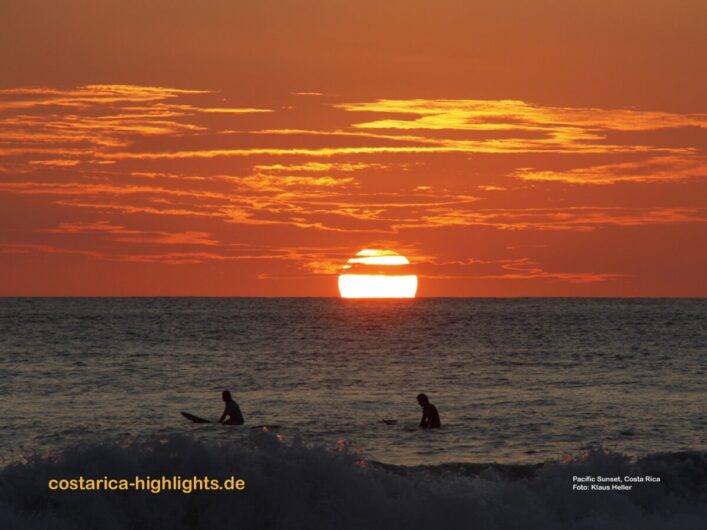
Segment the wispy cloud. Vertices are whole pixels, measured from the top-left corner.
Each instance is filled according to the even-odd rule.
[[[460,261],[441,261],[433,259],[418,266],[423,272],[419,275],[424,278],[454,280],[525,280],[529,281],[538,280],[576,284],[582,284],[603,282],[621,279],[627,275],[621,273],[607,272],[574,272],[551,270],[542,267],[539,261],[526,257],[511,258],[490,260],[478,259],[468,259]]]
[[[624,162],[577,168],[564,171],[521,168],[515,173],[518,178],[528,181],[543,181],[601,185],[614,184],[620,182],[639,182],[676,181],[695,178],[707,178],[707,157],[701,156],[658,156],[639,161]]]
[[[354,125],[358,128],[394,129],[521,130],[544,131],[565,130],[569,133],[575,133],[577,138],[598,138],[589,131],[593,129],[603,129],[627,131],[636,131],[680,127],[707,127],[707,114],[683,114],[625,109],[581,108],[542,106],[516,100],[486,100],[412,99],[408,100],[379,100],[368,102],[338,104],[340,108],[353,112],[360,112],[410,115],[410,119],[390,119],[361,122]]]
[[[603,227],[618,226],[636,226],[687,223],[707,223],[707,208],[639,208],[617,207],[590,207],[547,208],[470,209],[466,210],[436,207],[428,214],[422,216],[418,221],[396,224],[396,229],[411,228],[442,228],[456,226],[469,226],[491,227],[502,230],[518,231],[523,230],[570,231],[589,232]]]

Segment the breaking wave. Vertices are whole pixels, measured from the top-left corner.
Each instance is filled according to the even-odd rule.
[[[368,462],[342,444],[339,451],[282,442],[275,435],[265,432],[252,435],[250,443],[240,446],[209,443],[182,437],[133,441],[127,444],[98,444],[74,447],[52,455],[37,455],[19,463],[11,463],[0,470],[0,528],[9,529],[223,529],[315,529],[319,528],[360,529],[581,529],[704,530],[707,519],[707,452],[658,453],[636,460],[622,454],[591,451],[581,457],[535,465],[456,464],[407,467]],[[175,490],[154,494],[147,491],[49,491],[48,482],[52,478],[98,477],[127,478],[145,475],[223,478],[234,475],[247,481],[243,492],[221,491],[183,493]],[[635,484],[631,491],[579,492],[572,490],[573,476],[659,476],[660,483]]]

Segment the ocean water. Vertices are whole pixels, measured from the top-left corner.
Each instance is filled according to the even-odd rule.
[[[357,301],[333,299],[230,299],[158,298],[150,299],[0,299],[0,397],[2,404],[0,495],[0,528],[145,528],[154,526],[155,508],[171,506],[172,528],[228,528],[228,521],[209,515],[214,506],[230,507],[236,500],[192,494],[192,508],[179,508],[170,493],[147,500],[113,493],[100,498],[102,509],[76,510],[77,494],[67,493],[48,498],[45,477],[95,472],[218,473],[232,464],[254,484],[238,503],[244,528],[510,528],[522,516],[526,528],[627,528],[639,520],[643,528],[703,528],[707,517],[707,300],[655,299],[422,299],[399,301]],[[582,496],[571,490],[572,473],[660,473],[664,483],[627,495]],[[182,410],[215,420],[223,412],[220,392],[230,388],[246,417],[244,428],[190,423],[180,416]],[[418,392],[425,392],[440,411],[443,427],[435,431],[419,431]]]

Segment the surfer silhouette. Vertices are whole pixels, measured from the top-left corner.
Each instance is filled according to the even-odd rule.
[[[222,398],[226,405],[223,413],[218,422],[227,425],[243,425],[244,419],[239,406],[232,398],[230,391],[226,390],[222,392]],[[228,417],[228,421],[224,421]]]
[[[441,423],[439,415],[436,407],[432,404],[430,402],[428,398],[424,393],[420,393],[417,397],[417,400],[423,410],[422,418],[419,426],[422,428],[441,428]]]

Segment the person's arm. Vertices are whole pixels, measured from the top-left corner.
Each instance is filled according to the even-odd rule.
[[[228,408],[227,405],[223,413],[218,421],[220,423],[222,423],[226,417],[227,416],[227,412]]]
[[[421,421],[419,427],[425,428],[428,426],[429,418],[425,409],[423,409],[423,413]]]

